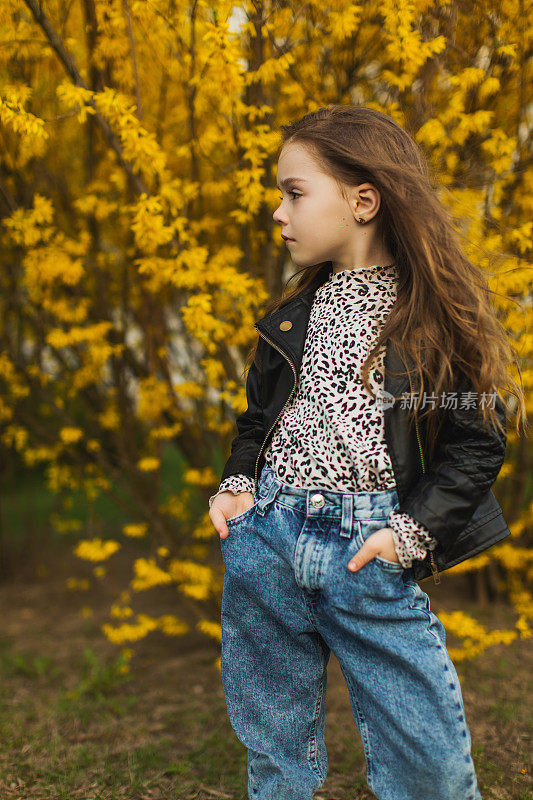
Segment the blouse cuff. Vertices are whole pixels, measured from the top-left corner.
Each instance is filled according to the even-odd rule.
[[[235,474],[229,476],[222,481],[217,492],[209,498],[209,508],[211,508],[214,498],[224,491],[230,491],[235,494],[246,491],[255,495],[254,488],[254,479],[244,474]]]
[[[409,514],[392,511],[388,518],[388,525],[393,531],[393,537],[396,553],[400,562],[405,569],[411,567],[413,560],[423,560],[426,556],[428,550],[432,550],[437,546],[438,542],[424,526],[413,519]]]

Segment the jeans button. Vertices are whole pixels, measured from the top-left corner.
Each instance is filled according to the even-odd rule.
[[[323,495],[319,494],[316,494],[312,496],[311,501],[312,505],[316,508],[320,508],[325,505],[325,501]]]

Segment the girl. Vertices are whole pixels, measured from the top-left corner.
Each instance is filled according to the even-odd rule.
[[[210,518],[219,535],[225,568],[221,613],[222,635],[221,674],[231,724],[248,753],[248,795],[259,800],[310,800],[327,776],[327,756],[324,738],[327,665],[331,650],[336,654],[349,690],[353,714],[365,748],[367,784],[380,800],[480,800],[460,686],[445,645],[445,632],[417,581],[431,573],[438,582],[440,572],[503,539],[509,532],[491,488],[505,459],[507,413],[495,387],[512,385],[526,414],[522,390],[507,375],[507,365],[514,352],[490,305],[485,277],[460,250],[450,215],[440,203],[421,153],[412,138],[388,116],[370,108],[337,105],[322,108],[283,128],[283,143],[277,164],[281,202],[274,215],[301,277],[295,289],[273,304],[255,326],[259,334],[246,384],[248,407],[237,419],[237,431],[217,494],[210,498]]]

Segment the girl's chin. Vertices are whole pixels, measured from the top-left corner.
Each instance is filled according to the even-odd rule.
[[[311,256],[306,255],[302,250],[294,249],[291,248],[290,257],[293,263],[298,267],[302,268],[315,266],[315,265],[324,263],[328,259],[324,258],[318,258]]]

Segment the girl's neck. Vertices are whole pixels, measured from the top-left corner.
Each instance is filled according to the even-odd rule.
[[[383,265],[379,264],[375,264],[367,266],[362,266],[342,267],[337,269],[333,268],[333,274],[338,274],[344,272],[363,272],[365,271],[382,269],[384,270],[396,265],[393,263]]]

